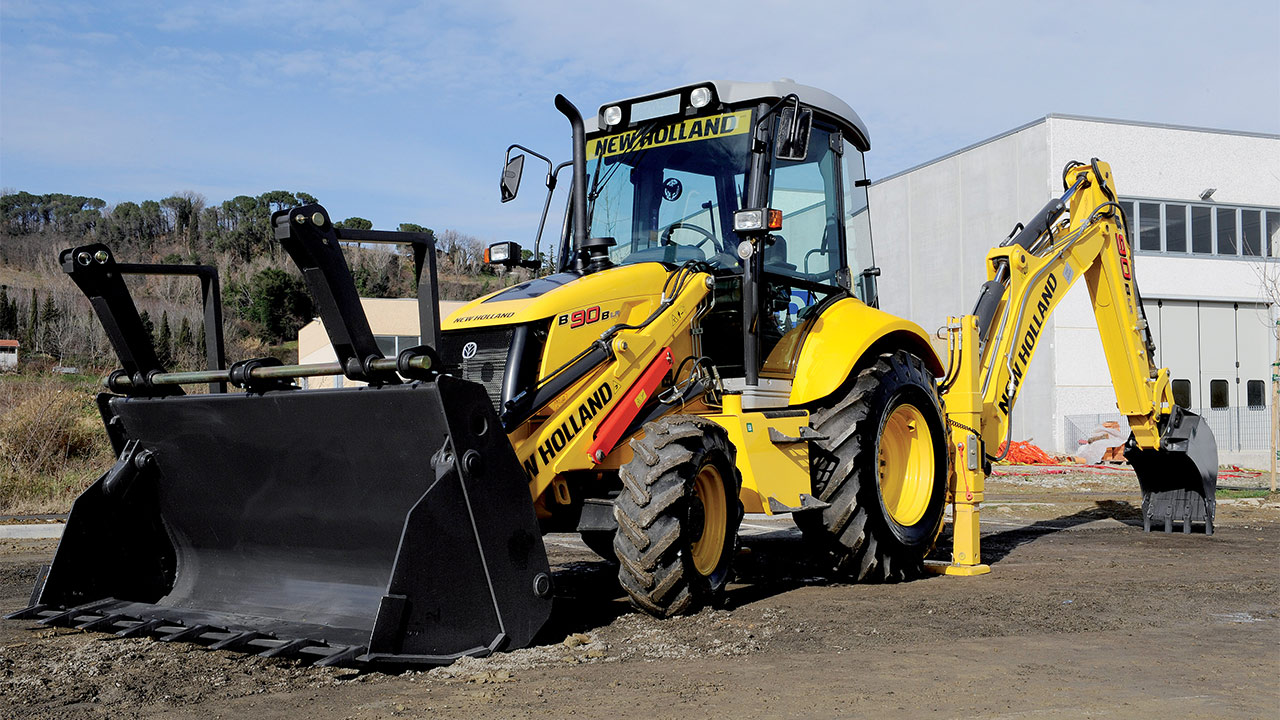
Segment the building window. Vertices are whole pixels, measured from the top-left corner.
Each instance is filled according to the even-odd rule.
[[[1192,206],[1192,252],[1199,254],[1212,254],[1213,250],[1212,229],[1212,217],[1211,208],[1198,206]]]
[[[1183,253],[1187,251],[1186,223],[1186,206],[1179,204],[1165,204],[1165,248],[1167,252]]]
[[[1280,216],[1280,211],[1268,211],[1266,214],[1266,228],[1263,248],[1261,253],[1265,256],[1273,256],[1280,257]]]
[[[420,344],[419,336],[387,336],[379,335],[374,337],[378,345],[380,351],[384,357],[393,358],[397,357],[398,353],[410,348],[414,347]]]
[[[1191,385],[1189,380],[1185,379],[1174,379],[1171,384],[1175,404],[1185,408],[1191,408]]]
[[[1217,242],[1217,255],[1237,255],[1237,241],[1236,210],[1232,208],[1217,208],[1217,226],[1216,230]]]
[[[1280,257],[1280,209],[1250,208],[1214,205],[1210,206],[1152,200],[1119,200],[1119,204],[1124,211],[1130,225],[1131,242],[1140,252],[1176,254],[1214,255],[1232,258],[1251,257]]]
[[[1141,250],[1156,251],[1161,251],[1161,233],[1160,204],[1156,203],[1142,202],[1138,203],[1140,236],[1139,245]]]
[[[1213,409],[1229,408],[1229,386],[1226,380],[1218,379],[1210,380],[1210,407]]]
[[[1264,255],[1261,237],[1261,211],[1255,210],[1241,209],[1241,244],[1242,254],[1246,256],[1259,257]]]
[[[1247,404],[1249,408],[1254,409],[1262,408],[1266,406],[1264,395],[1264,382],[1261,380],[1249,380],[1247,383]]]

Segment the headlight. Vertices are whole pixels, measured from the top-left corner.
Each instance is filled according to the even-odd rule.
[[[621,122],[622,118],[622,113],[621,106],[608,106],[604,111],[604,120],[607,126],[614,126]]]
[[[701,108],[707,106],[711,101],[712,97],[710,89],[705,87],[699,87],[691,91],[690,98],[690,104],[695,108]]]
[[[774,209],[762,208],[740,210],[734,213],[733,220],[733,228],[735,232],[746,233],[764,230],[780,230],[782,226],[782,211]]]
[[[507,262],[511,257],[511,243],[507,242],[492,244],[487,249],[486,254],[488,263],[493,264],[501,264]]]

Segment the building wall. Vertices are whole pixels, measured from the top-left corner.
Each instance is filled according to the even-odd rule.
[[[1061,187],[1061,169],[1070,160],[1089,161],[1093,156],[1111,163],[1120,195],[1188,200],[1197,200],[1205,188],[1217,188],[1211,199],[1216,203],[1280,206],[1280,138],[1273,136],[1109,121],[1069,116],[1052,115],[1047,118],[1050,169],[1055,190]]]
[[[1280,206],[1280,138],[1224,132],[1112,122],[1052,115],[1046,120],[1050,179],[1060,189],[1061,168],[1069,161],[1099,157],[1112,165],[1118,195],[1204,204],[1199,195],[1208,188],[1215,188],[1210,204]],[[1164,356],[1157,336],[1157,363],[1169,367],[1173,377],[1195,378],[1197,387],[1191,402],[1198,407],[1208,407],[1208,379],[1226,374],[1223,363],[1241,362],[1241,375],[1258,375],[1257,366],[1269,364],[1268,346],[1274,352],[1274,339],[1268,340],[1274,317],[1262,279],[1277,272],[1276,261],[1176,256],[1138,253],[1134,268],[1146,306],[1162,301],[1190,301],[1200,307],[1169,314],[1159,332],[1168,346],[1195,346],[1200,357],[1190,351]],[[1054,431],[1056,449],[1065,451],[1064,415],[1116,412],[1115,402],[1087,290],[1074,290],[1055,313],[1054,354],[1070,355],[1055,364],[1053,405],[1060,417]],[[1246,321],[1239,323],[1239,342],[1228,342],[1224,334],[1229,328],[1234,339],[1237,328],[1226,325],[1237,305],[1245,307]],[[1243,347],[1246,357],[1235,358],[1235,346]],[[1238,398],[1232,369],[1233,406]],[[1258,314],[1272,319],[1257,322]],[[1153,327],[1158,322],[1148,311]]]
[[[1005,239],[1015,224],[1034,215],[1054,194],[1045,169],[1049,163],[1046,123],[1039,121],[926,165],[874,183],[869,190],[876,264],[882,269],[879,286],[882,309],[915,321],[931,334],[946,324],[946,317],[970,312],[986,275],[984,259],[989,249]],[[1030,368],[1014,413],[1013,431],[1016,439],[1032,438],[1047,446],[1054,433],[1052,380],[1055,358],[1048,348],[1041,348]]]
[[[1280,137],[1144,125],[1065,116],[1049,117],[872,184],[870,195],[882,308],[917,322],[931,333],[944,324],[947,316],[970,312],[986,272],[982,261],[988,249],[1003,240],[1015,223],[1029,218],[1062,189],[1061,172],[1067,161],[1098,157],[1112,164],[1120,196],[1197,202],[1204,189],[1214,187],[1214,203],[1280,207]],[[1041,343],[1014,413],[1014,439],[1030,439],[1052,451],[1065,452],[1065,415],[1115,412],[1115,401],[1086,288],[1078,282],[1048,323],[1048,343]],[[1145,301],[1203,300],[1210,313],[1221,313],[1233,303],[1241,303],[1255,316],[1260,303],[1268,302],[1261,278],[1280,275],[1280,262],[1139,254],[1134,263]],[[1274,339],[1242,335],[1244,347],[1274,349]],[[1275,310],[1264,307],[1257,334],[1269,333]],[[1189,331],[1167,326],[1164,333]]]
[[[409,298],[361,298],[362,305],[375,337],[420,336],[417,300]],[[321,320],[317,317],[299,330],[298,347],[299,362],[303,364],[333,362],[337,358]],[[447,317],[466,303],[458,301],[439,301],[441,318]],[[336,379],[326,378],[313,378],[308,382],[307,387],[335,387]],[[358,384],[342,379],[342,384]]]

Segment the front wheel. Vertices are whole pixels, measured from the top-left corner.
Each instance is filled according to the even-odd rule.
[[[918,571],[940,532],[944,515],[949,464],[947,426],[934,379],[921,358],[904,351],[881,355],[874,364],[861,370],[850,388],[814,411],[813,427],[828,438],[811,447],[811,472],[815,496],[831,505],[827,508],[794,514],[798,527],[828,553],[838,573],[860,580],[902,580]]]
[[[636,607],[660,618],[690,612],[718,600],[731,578],[733,557],[737,546],[737,531],[743,514],[739,496],[742,481],[735,463],[735,451],[722,427],[699,417],[674,415],[645,425],[644,436],[631,441],[634,458],[619,471],[624,489],[614,502],[618,527],[613,546],[619,562],[619,581]]]

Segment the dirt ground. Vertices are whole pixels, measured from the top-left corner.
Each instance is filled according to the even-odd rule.
[[[1280,717],[1280,506],[1275,497],[1220,499],[1216,535],[1145,534],[1141,531],[1136,480],[1126,470],[1004,472],[991,480],[983,513],[983,551],[994,572],[978,578],[933,577],[895,585],[869,586],[838,584],[823,577],[788,520],[749,516],[743,526],[743,550],[725,607],[663,622],[631,611],[612,579],[612,571],[569,534],[547,537],[556,571],[557,611],[543,645],[444,668],[393,675],[301,666],[201,648],[41,627],[26,621],[0,621],[0,718],[210,718],[569,717],[980,717],[985,718]],[[38,566],[51,558],[54,541],[0,540],[0,609],[24,607]]]

